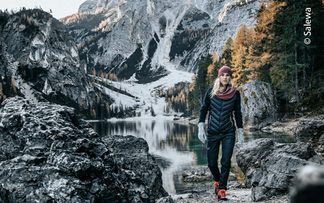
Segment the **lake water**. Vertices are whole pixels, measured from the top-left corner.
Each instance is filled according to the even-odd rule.
[[[176,122],[166,118],[140,118],[142,119],[128,120],[124,120],[96,122],[91,122],[91,124],[98,133],[103,136],[110,135],[108,136],[119,135],[131,135],[143,138],[147,141],[149,148],[149,152],[157,157],[159,157],[167,163],[165,167],[161,167],[163,184],[166,191],[171,194],[175,194],[181,192],[181,184],[174,182],[174,174],[187,167],[201,165],[207,165],[206,146],[199,141],[197,135],[198,130],[196,125]],[[244,139],[247,141],[259,138],[270,137],[275,139],[279,142],[289,142],[293,141],[291,137],[280,135],[275,135],[257,132],[253,133],[245,134]],[[231,167],[237,167],[234,162]],[[231,171],[238,171],[234,169]]]

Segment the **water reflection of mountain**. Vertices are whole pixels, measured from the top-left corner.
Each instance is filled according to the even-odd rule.
[[[173,121],[164,119],[143,119],[139,120],[131,121],[101,122],[92,123],[96,131],[102,136],[125,135],[131,135],[143,138],[147,141],[151,153],[165,159],[170,162],[169,167],[161,169],[163,176],[163,184],[165,189],[170,193],[175,193],[176,191],[173,178],[175,172],[181,170],[181,168],[199,164],[206,164],[206,149],[199,141],[197,137],[197,130],[195,125],[191,125],[174,123]]]
[[[197,126],[190,124],[191,125],[185,124],[175,123],[169,120],[163,120],[141,119],[143,120],[131,121],[101,122],[98,122],[93,124],[96,131],[101,135],[132,135],[144,138],[148,142],[151,152],[158,150],[164,150],[167,148],[171,147],[176,149],[176,151],[185,152],[194,152],[197,164],[202,164],[206,163],[206,160],[204,147],[199,141],[197,137]]]

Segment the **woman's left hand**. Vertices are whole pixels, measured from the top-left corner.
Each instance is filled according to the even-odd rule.
[[[203,143],[205,143],[206,139],[205,129],[204,131],[205,124],[202,122],[198,124],[198,136],[199,140]]]

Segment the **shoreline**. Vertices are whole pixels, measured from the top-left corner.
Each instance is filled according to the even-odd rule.
[[[185,169],[176,174],[176,175],[180,177],[175,177],[183,180],[183,184],[187,191],[179,192],[181,193],[171,194],[167,197],[162,198],[157,202],[165,202],[186,203],[207,203],[211,202],[218,201],[213,186],[211,177],[208,177],[210,174],[209,170],[207,166],[193,166]],[[228,191],[227,189],[228,198],[227,202],[231,202],[236,203],[236,202],[247,203],[252,202],[251,197],[251,188],[247,188],[243,185],[239,183],[234,174],[231,174],[229,178],[228,185]],[[284,203],[288,202],[288,194],[285,195],[275,196],[269,200],[259,201],[261,203]]]
[[[186,188],[181,191],[176,191],[175,194],[169,194],[168,198],[174,202],[181,203],[186,203],[210,202],[217,201],[212,185],[212,181],[208,180],[209,181],[196,181],[183,183]],[[299,132],[294,130],[299,125],[303,125],[308,122],[314,120],[319,120],[318,115],[309,115],[305,116],[290,118],[286,118],[285,120],[275,121],[266,125],[266,126],[261,128],[259,131],[269,134],[284,134],[296,137],[296,132]],[[251,202],[251,188],[246,188],[237,181],[232,179],[229,183],[229,187],[228,194],[229,202]],[[173,116],[162,116],[151,117],[153,116],[134,117],[126,119],[117,119],[115,118],[103,121],[113,122],[130,121],[157,120],[157,121],[162,119],[179,124],[188,125],[190,124],[197,125],[197,118],[193,119],[183,117]],[[260,201],[258,202],[265,203],[279,203],[288,202],[289,194],[281,195],[282,194],[277,194],[268,200]],[[178,174],[175,174],[174,179],[177,179],[187,169],[179,169]],[[196,166],[190,166],[190,170],[195,170]],[[163,202],[167,202],[165,198],[160,201]],[[189,187],[185,186],[187,185],[192,185]],[[310,126],[313,124],[309,124]]]

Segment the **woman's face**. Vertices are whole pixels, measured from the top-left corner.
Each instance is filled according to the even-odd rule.
[[[223,73],[222,75],[221,73],[220,80],[221,84],[225,86],[225,85],[229,84],[231,77],[228,73]]]

